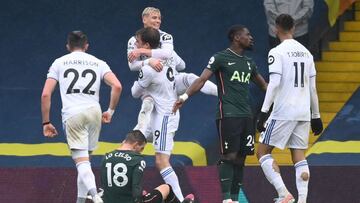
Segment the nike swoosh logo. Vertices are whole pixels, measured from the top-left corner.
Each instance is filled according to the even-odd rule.
[[[231,179],[227,178],[225,179],[221,179],[221,181],[226,181]]]
[[[228,65],[234,65],[236,63],[234,62],[228,62]]]

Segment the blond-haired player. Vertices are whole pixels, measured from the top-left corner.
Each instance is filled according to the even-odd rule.
[[[140,71],[143,66],[148,65],[158,72],[162,70],[164,64],[176,64],[174,69],[175,84],[178,96],[185,93],[186,89],[199,77],[192,73],[181,73],[177,72],[185,69],[185,62],[174,52],[173,37],[172,35],[161,30],[160,31],[161,19],[161,13],[158,8],[148,7],[142,11],[142,20],[145,28],[150,27],[157,29],[160,34],[160,45],[158,48],[150,49],[138,48],[136,45],[136,40],[135,36],[131,37],[128,42],[128,47],[127,51],[128,55],[129,67],[131,71]],[[153,100],[145,91],[142,97],[143,101],[138,118],[138,124],[134,129],[144,129],[149,122],[150,113],[155,105]],[[208,80],[201,90],[205,94],[217,96],[217,88],[215,84]]]

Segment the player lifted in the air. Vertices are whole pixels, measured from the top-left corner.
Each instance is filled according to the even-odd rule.
[[[177,198],[182,202],[184,198],[179,185],[178,178],[170,163],[170,156],[173,149],[175,132],[177,131],[180,117],[179,113],[172,113],[172,107],[177,98],[177,93],[175,87],[175,81],[173,65],[174,60],[169,60],[164,63],[162,70],[158,72],[148,65],[143,66],[140,71],[138,81],[135,82],[131,90],[134,97],[139,98],[144,94],[144,90],[154,101],[155,107],[151,112],[150,124],[148,125],[148,129],[145,134],[153,133],[153,142],[155,150],[155,164],[165,182],[171,186]],[[149,49],[158,47],[160,35],[157,29],[146,27],[148,28],[143,28],[136,32],[136,43],[138,47]]]
[[[144,65],[148,65],[157,71],[161,71],[164,65],[164,61],[167,61],[176,60],[170,63],[177,64],[172,67],[176,85],[177,95],[183,94],[186,90],[186,89],[199,77],[192,73],[177,73],[185,69],[185,63],[174,51],[173,39],[172,35],[160,30],[161,20],[161,14],[159,9],[152,7],[146,7],[142,14],[142,20],[145,28],[150,27],[157,29],[160,33],[160,46],[152,49],[146,49],[138,47],[137,48],[135,36],[131,37],[128,42],[128,47],[127,51],[128,55],[129,65],[131,71],[139,71]],[[145,93],[142,96],[143,102],[139,113],[138,124],[135,128],[143,131],[144,127],[148,122],[150,114],[154,106],[154,100]],[[217,88],[215,84],[210,81],[207,81],[201,91],[206,94],[217,96]]]

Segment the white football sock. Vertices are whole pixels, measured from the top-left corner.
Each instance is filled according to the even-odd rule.
[[[77,179],[77,195],[78,199],[80,198],[84,198],[86,199],[88,192],[88,190],[84,183],[82,182],[80,176],[78,172]],[[78,203],[81,203],[82,200],[78,200],[81,201]]]
[[[178,178],[172,167],[168,167],[161,170],[160,173],[164,181],[171,186],[174,193],[180,202],[182,202],[184,199],[179,183]]]
[[[298,202],[305,203],[306,203],[307,196],[308,192],[308,186],[310,175],[309,169],[308,165],[307,160],[303,160],[298,162],[294,165],[296,173],[296,184],[298,192]],[[304,179],[300,176],[304,173],[307,173],[308,175],[308,180],[302,180]]]
[[[270,154],[265,154],[267,155],[262,156],[259,160],[262,169],[268,181],[274,186],[278,193],[279,197],[282,197],[288,194],[289,193],[285,185],[279,172],[276,172],[273,167],[273,164],[274,160]]]
[[[85,186],[87,190],[90,194],[93,197],[97,192],[96,188],[95,177],[92,171],[91,166],[89,161],[84,161],[76,164],[77,169],[80,180]]]

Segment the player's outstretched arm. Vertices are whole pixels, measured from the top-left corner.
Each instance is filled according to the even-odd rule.
[[[43,121],[43,133],[45,137],[53,137],[57,135],[58,134],[56,128],[51,124],[50,120],[50,116],[51,98],[52,94],[57,84],[57,80],[56,80],[52,78],[48,78],[45,83],[42,94],[41,99],[42,123]]]
[[[207,68],[205,68],[199,78],[196,79],[190,86],[184,94],[179,96],[178,100],[174,103],[173,109],[173,113],[177,113],[176,112],[183,104],[188,98],[196,93],[203,87],[205,83],[213,74],[213,72]]]
[[[111,92],[109,105],[108,110],[103,113],[102,119],[103,123],[110,123],[111,121],[112,116],[119,101],[122,90],[122,86],[120,82],[117,78],[114,73],[110,72],[109,72],[105,74],[104,79],[105,83],[111,87]]]

